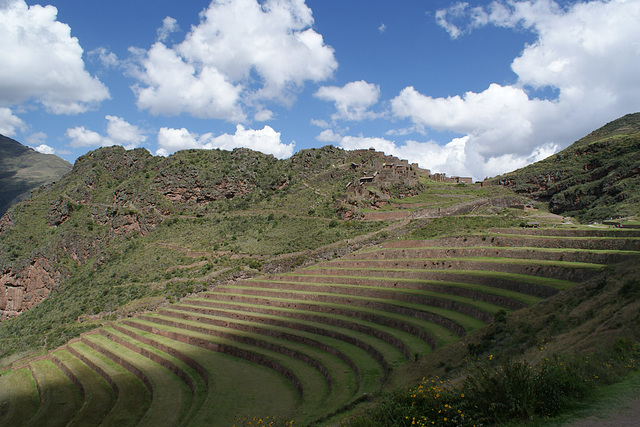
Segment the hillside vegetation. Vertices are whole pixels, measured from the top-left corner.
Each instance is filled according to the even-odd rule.
[[[28,197],[31,191],[41,186],[58,180],[65,174],[71,170],[71,164],[54,155],[41,154],[30,148],[24,146],[12,139],[0,135],[0,217],[4,214],[10,206]]]
[[[0,425],[340,425],[363,426],[446,425],[510,425],[562,417],[580,401],[589,402],[594,391],[636,372],[640,353],[638,261],[640,254],[640,230],[608,226],[584,226],[548,212],[548,204],[528,199],[506,187],[433,182],[419,167],[371,150],[348,152],[330,146],[301,152],[284,161],[249,150],[181,152],[167,158],[154,157],[145,150],[102,148],[79,158],[69,175],[9,210],[0,222]]]
[[[519,193],[543,202],[548,202],[550,211],[557,214],[576,217],[584,222],[638,215],[640,207],[640,113],[627,115],[607,124],[576,142],[564,150],[538,162],[513,172],[494,178],[492,182],[506,186]]]

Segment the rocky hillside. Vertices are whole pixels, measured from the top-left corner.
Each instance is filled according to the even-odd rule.
[[[127,151],[120,147],[102,148],[80,157],[69,174],[48,188],[35,192],[31,199],[14,207],[0,221],[0,318],[12,318],[40,303],[65,281],[84,287],[88,278],[113,290],[116,286],[136,284],[125,292],[113,291],[113,302],[92,302],[90,308],[78,303],[78,315],[116,310],[122,304],[145,295],[179,296],[188,290],[207,285],[204,279],[194,285],[194,278],[230,270],[257,269],[274,256],[306,250],[380,228],[382,224],[365,222],[353,225],[342,218],[361,218],[360,208],[381,204],[381,199],[414,195],[424,186],[422,172],[405,161],[370,150],[349,152],[329,146],[319,149],[303,150],[286,161],[246,149],[183,151],[167,158],[153,156],[143,149]],[[395,164],[394,169],[381,173],[385,164]],[[84,298],[90,304],[95,287]],[[185,263],[195,253],[193,264]]]
[[[32,190],[41,186],[58,180],[71,169],[71,164],[54,155],[41,154],[29,148],[10,138],[0,135],[0,217],[4,214],[10,206],[21,200],[27,198]]]
[[[550,212],[558,214],[577,217],[584,221],[600,220],[612,217],[622,217],[639,214],[640,201],[640,113],[628,115],[609,123],[581,139],[562,151],[546,159],[516,171],[494,178],[493,182],[509,187],[521,194],[549,203]]]

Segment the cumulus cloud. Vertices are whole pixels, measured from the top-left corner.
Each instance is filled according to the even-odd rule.
[[[4,53],[0,70],[0,103],[14,105],[33,100],[40,103],[50,112],[56,114],[74,114],[84,112],[110,97],[108,90],[97,78],[93,77],[85,70],[82,58],[83,51],[77,39],[71,36],[71,30],[68,25],[57,21],[57,9],[52,6],[27,5],[23,0],[10,0],[0,3],[0,51]]]
[[[157,41],[147,53],[142,62],[143,72],[138,75],[142,84],[134,86],[138,107],[149,111],[155,115],[178,115],[182,113],[187,113],[195,117],[225,119],[231,121],[244,121],[246,117],[239,103],[242,86],[231,83],[214,67],[203,67],[199,69],[196,65],[185,61],[173,50]]]
[[[95,147],[104,146],[121,145],[128,149],[132,149],[140,146],[147,138],[144,132],[138,127],[127,122],[121,118],[116,116],[106,115],[107,122],[106,135],[102,135],[94,131],[89,130],[82,126],[67,129],[66,135],[70,140],[70,146],[75,148],[82,147]]]
[[[43,132],[37,132],[32,134],[31,134],[26,137],[25,141],[28,145],[33,147],[36,146],[44,144],[47,138],[47,135]]]
[[[454,39],[486,25],[531,31],[537,37],[534,42],[524,46],[522,53],[513,60],[511,67],[519,79],[515,85],[492,84],[483,92],[436,98],[420,93],[413,87],[404,88],[390,103],[394,117],[409,119],[415,125],[443,131],[452,131],[464,137],[464,162],[476,177],[498,174],[540,159],[562,148],[592,130],[595,126],[640,109],[640,82],[637,78],[640,62],[640,26],[636,25],[640,17],[640,2],[619,0],[580,2],[564,7],[551,0],[495,1],[485,7],[471,7],[466,3],[459,3],[436,13],[436,20]],[[534,96],[537,89],[550,88],[558,95],[552,99],[541,99]]]
[[[67,129],[66,135],[70,140],[70,146],[75,148],[82,147],[94,147],[112,145],[106,139],[96,132],[87,129],[83,126],[78,126],[78,127]]]
[[[22,119],[14,115],[11,109],[7,108],[0,108],[0,134],[6,136],[11,137],[15,136],[17,130],[25,129],[26,126]]]
[[[375,137],[340,135],[327,128],[316,137],[320,142],[335,143],[342,148],[348,150],[375,148],[376,150],[408,160],[413,163],[418,163],[420,167],[436,172],[445,173],[449,176],[469,176],[478,181],[505,171],[514,170],[543,159],[556,152],[558,147],[553,145],[547,145],[535,148],[532,152],[520,155],[512,153],[508,153],[499,155],[487,156],[478,151],[479,146],[473,143],[469,136],[455,138],[445,145],[441,145],[434,141],[416,141],[410,140],[400,144],[384,138]]]
[[[88,52],[89,58],[94,58],[101,63],[103,67],[108,68],[114,68],[118,67],[121,63],[116,54],[103,47],[94,49]]]
[[[215,136],[211,133],[200,135],[190,132],[184,128],[178,129],[162,127],[158,133],[158,149],[156,154],[166,156],[179,150],[190,149],[217,149],[231,150],[242,147],[273,155],[279,158],[290,157],[293,153],[295,143],[287,144],[281,143],[280,134],[268,125],[260,130],[246,129],[241,125],[237,125],[235,133]]]
[[[176,19],[168,16],[164,18],[162,27],[157,30],[157,35],[158,41],[165,42],[172,33],[179,31],[179,26]]]
[[[332,48],[325,44],[321,35],[312,30],[313,19],[311,11],[302,0],[238,0],[234,1],[214,0],[201,14],[199,25],[193,26],[182,42],[170,48],[159,40],[140,58],[136,76],[139,82],[134,88],[139,107],[157,115],[175,115],[186,113],[197,117],[225,119],[231,121],[245,121],[247,114],[245,108],[262,109],[261,103],[270,100],[290,104],[306,81],[318,82],[331,77],[337,65]]]
[[[55,154],[55,149],[45,144],[40,144],[39,146],[35,147],[34,146],[34,150],[40,153],[45,154]]]
[[[325,101],[334,102],[337,112],[331,117],[335,120],[341,119],[346,120],[357,121],[374,118],[378,115],[368,109],[377,103],[380,96],[380,89],[378,85],[373,84],[362,81],[349,82],[344,87],[328,86],[320,87],[314,96]]]

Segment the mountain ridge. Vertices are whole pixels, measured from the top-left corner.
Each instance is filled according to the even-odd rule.
[[[543,160],[515,171],[493,178],[491,182],[511,188],[517,193],[548,203],[551,212],[558,214],[577,217],[583,221],[598,221],[614,217],[624,217],[638,214],[640,203],[640,112],[626,115],[603,126],[577,141],[565,149]]]
[[[0,217],[14,204],[29,197],[31,191],[41,186],[58,180],[71,170],[71,164],[57,156],[49,154],[43,154],[21,144],[13,139],[0,135]]]

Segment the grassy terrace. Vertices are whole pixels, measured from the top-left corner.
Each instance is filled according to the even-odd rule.
[[[79,390],[50,359],[43,359],[31,363],[29,366],[37,385],[40,397],[40,404],[37,412],[27,423],[34,426],[43,426],[64,425],[71,421],[77,411],[81,408],[83,399]]]
[[[0,425],[39,424],[54,417],[56,422],[72,424],[81,420],[108,425],[231,425],[243,416],[277,416],[304,424],[328,418],[358,403],[364,395],[379,392],[398,369],[490,323],[495,315],[538,303],[542,299],[573,287],[576,282],[605,271],[609,264],[640,255],[640,238],[601,232],[576,237],[576,232],[559,230],[537,234],[523,229],[504,229],[429,240],[393,240],[336,259],[286,273],[272,274],[219,286],[152,312],[105,326],[52,352],[46,359],[29,362],[28,368],[5,371],[0,378]]]
[[[501,298],[504,303],[500,307],[519,308],[533,304],[542,298],[504,289],[470,283],[464,283],[440,280],[421,280],[397,278],[380,277],[373,279],[369,277],[360,277],[354,276],[350,277],[352,283],[335,283],[334,276],[306,275],[304,276],[296,276],[294,280],[287,281],[283,280],[252,280],[254,286],[264,283],[264,286],[280,287],[284,285],[291,285],[308,289],[325,286],[350,288],[364,290],[384,291],[388,288],[392,288],[391,292],[401,292],[410,293],[417,292],[424,295],[432,294],[441,298],[449,298],[449,296],[462,295],[461,291],[471,291],[471,299],[484,301],[483,296],[490,302],[493,298],[485,296],[487,294]],[[324,279],[328,282],[316,281],[301,281],[306,278]],[[465,300],[470,299],[465,296]]]
[[[368,317],[385,325],[385,318],[392,318],[401,321],[405,321],[404,316],[424,320],[428,322],[435,322],[433,319],[443,322],[448,316],[471,328],[473,324],[482,323],[469,316],[461,315],[455,311],[387,299],[349,295],[345,296],[332,293],[303,292],[299,291],[288,292],[275,290],[270,292],[274,295],[256,295],[256,298],[264,298],[272,304],[284,304],[304,305],[309,311],[319,311],[332,310],[336,312],[349,313],[355,317]],[[437,325],[425,325],[419,327],[436,339],[436,346],[445,342],[450,342],[456,339],[456,335],[451,331]],[[459,331],[460,324],[456,322],[451,328]],[[405,330],[409,327],[398,324],[399,328]],[[243,292],[234,295],[245,295]],[[413,320],[404,323],[414,323]],[[425,339],[431,344],[431,339]],[[392,316],[395,312],[399,316]]]
[[[246,313],[255,313],[261,316],[265,315],[276,316],[291,322],[301,328],[311,328],[315,333],[332,336],[337,332],[347,337],[359,339],[373,348],[381,348],[380,352],[385,356],[384,360],[389,360],[395,363],[410,359],[412,355],[409,349],[400,338],[403,333],[386,326],[377,324],[367,320],[357,319],[338,314],[330,314],[285,307],[276,307],[269,305],[262,305],[251,303],[245,303],[241,301],[226,301],[206,299],[189,299],[184,301],[199,308],[203,307],[207,309],[226,309],[241,310]],[[179,308],[184,309],[181,304]]]
[[[422,353],[435,346],[434,338],[428,332],[431,326],[431,322],[410,318],[405,315],[388,312],[381,308],[355,307],[348,303],[343,304],[327,302],[310,302],[303,300],[297,300],[285,298],[265,297],[258,296],[254,297],[248,297],[241,295],[220,294],[214,296],[216,300],[222,300],[221,296],[230,297],[230,300],[243,302],[251,304],[258,303],[264,305],[279,307],[291,307],[308,312],[331,314],[338,314],[352,322],[362,319],[385,328],[389,327],[391,333],[403,342],[409,349],[409,354]]]
[[[539,285],[557,289],[565,289],[574,285],[575,283],[571,281],[544,277],[531,276],[524,274],[507,273],[501,272],[478,270],[454,270],[450,269],[441,271],[427,271],[423,269],[383,268],[360,269],[338,268],[329,270],[319,269],[309,269],[309,271],[317,271],[319,274],[309,274],[308,277],[337,277],[341,278],[357,277],[355,278],[364,277],[375,279],[382,277],[390,278],[421,279],[427,279],[431,276],[446,276],[452,279],[465,276],[469,277],[472,281],[478,278],[500,279],[515,283],[519,283]]]
[[[208,306],[207,301],[202,301],[205,305],[188,305],[182,304],[175,306],[170,310],[164,310],[160,313],[167,314],[177,312],[182,314],[187,313],[191,315],[204,314],[215,316],[220,319],[247,319],[268,331],[274,328],[280,328],[288,335],[307,337],[330,346],[337,352],[347,355],[357,366],[352,369],[359,372],[363,391],[372,390],[379,385],[379,378],[384,376],[389,367],[387,360],[392,361],[395,365],[400,360],[404,359],[404,355],[397,346],[390,345],[384,340],[377,338],[375,334],[360,333],[361,330],[367,330],[366,322],[354,330],[322,323],[322,315],[315,316],[314,320],[306,320],[294,317],[297,313],[306,318],[312,317],[301,311],[288,309],[276,310],[266,307],[261,310],[254,306],[244,305],[252,311],[243,311],[241,304],[233,305],[233,308],[226,308],[223,304],[219,304],[216,308]],[[361,378],[372,371],[377,372],[378,377],[374,378],[374,388],[370,388],[371,377]],[[332,320],[337,324],[336,319],[326,316],[327,320]]]
[[[188,357],[200,365],[207,384],[207,391],[201,398],[203,404],[191,414],[190,420],[195,425],[210,425],[218,422],[222,425],[232,424],[236,416],[235,411],[252,409],[265,411],[269,408],[273,409],[272,414],[289,413],[297,402],[296,394],[291,385],[279,374],[258,364],[221,353],[212,351],[199,345],[191,344],[164,335],[169,328],[158,329],[159,325],[146,322],[142,320],[121,322],[118,327],[161,345],[169,347]],[[263,387],[250,387],[254,382]],[[151,327],[157,331],[151,332]]]
[[[99,425],[115,405],[117,396],[114,390],[106,381],[103,377],[65,349],[60,349],[53,352],[52,356],[58,362],[55,364],[64,366],[78,382],[84,400],[81,407],[77,412],[73,418],[72,423],[81,423]]]
[[[2,402],[0,409],[0,425],[25,425],[37,412],[40,404],[40,400],[37,388],[32,373],[28,367],[21,368],[5,372],[0,376],[0,402]]]
[[[159,315],[153,315],[138,319],[135,323],[152,328],[161,334],[189,340],[214,351],[218,351],[234,355],[244,355],[245,360],[271,367],[285,366],[290,375],[286,375],[291,383],[287,394],[294,396],[296,402],[305,412],[317,416],[317,403],[326,401],[331,388],[322,373],[295,355],[288,355],[276,346],[262,345],[251,337],[241,333],[234,334],[221,330],[224,328],[214,328],[199,322],[191,322],[169,318]],[[261,339],[262,343],[267,344],[267,340]],[[276,362],[270,364],[266,361]],[[275,371],[281,374],[284,372]]]
[[[95,371],[99,371],[111,385],[117,396],[116,402],[112,409],[104,419],[104,424],[108,424],[128,426],[137,425],[148,409],[151,401],[151,396],[142,382],[124,368],[79,340],[68,345],[65,348]]]

